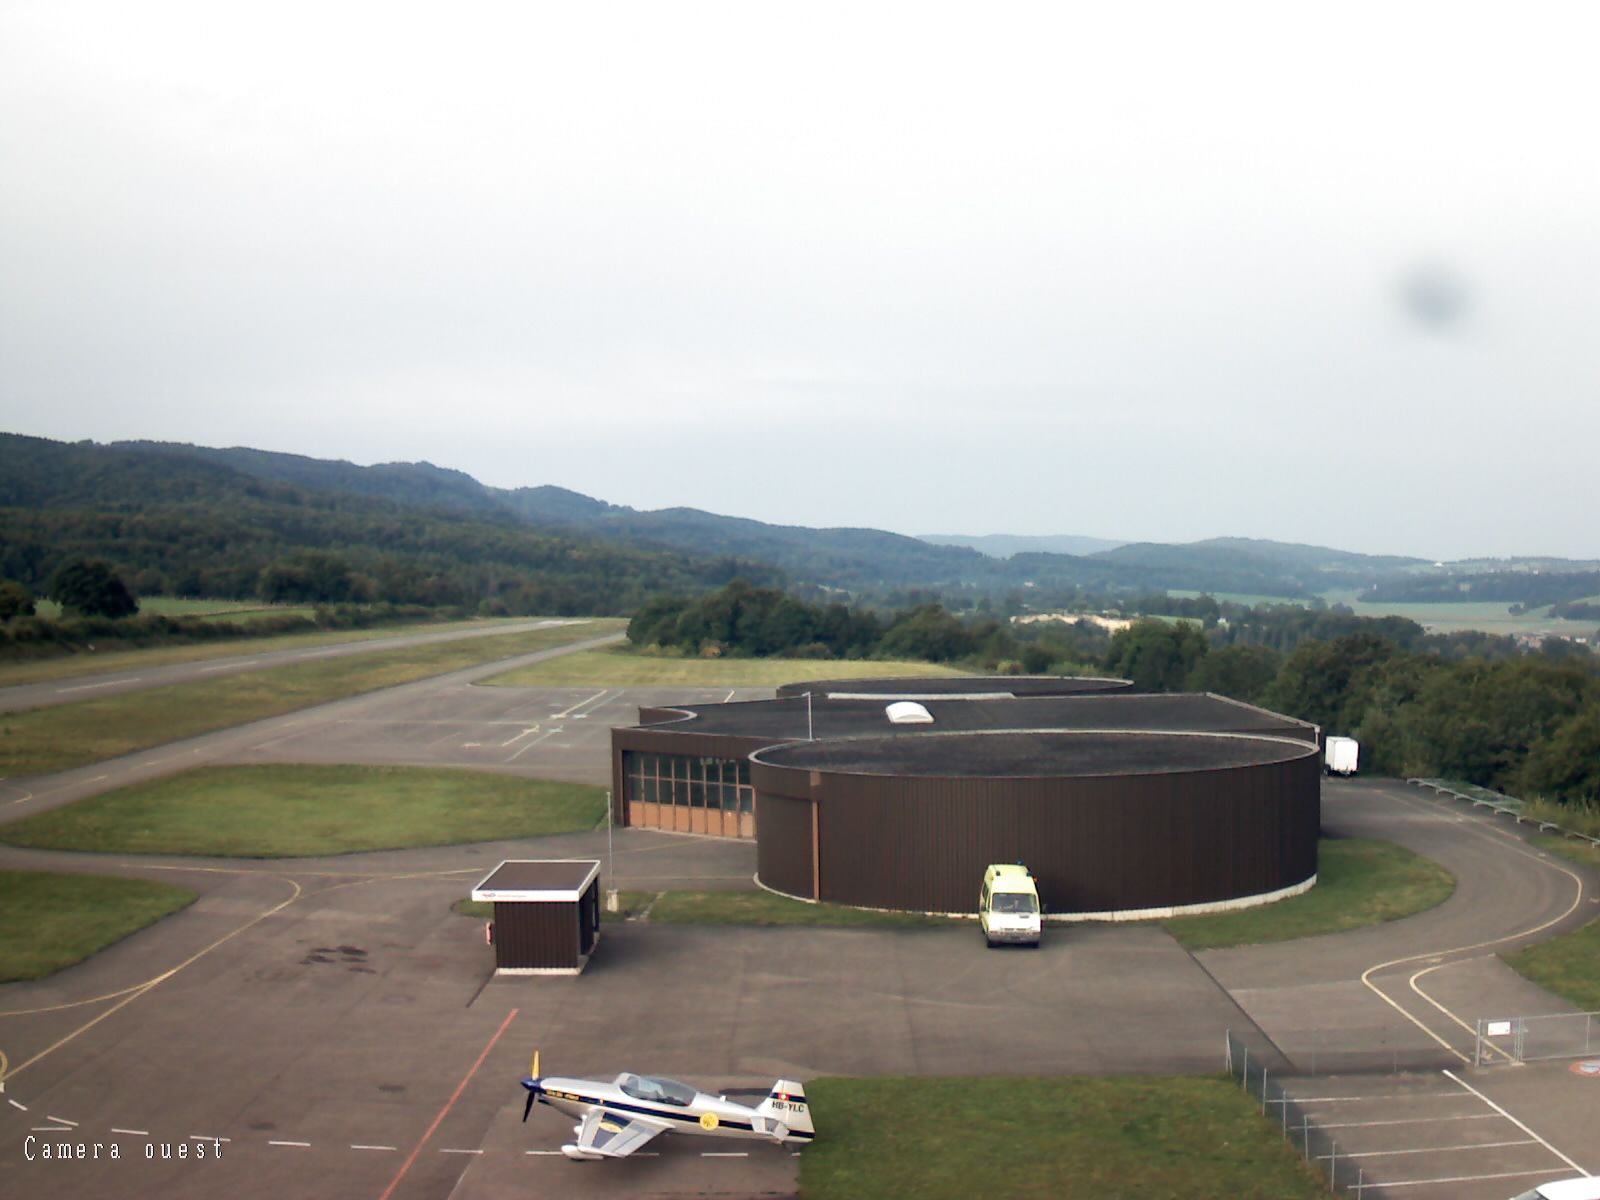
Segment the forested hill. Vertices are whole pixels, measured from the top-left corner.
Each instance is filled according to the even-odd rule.
[[[473,503],[471,488],[448,489],[441,482],[458,474],[432,469],[374,470],[252,451],[209,454],[148,444],[98,446],[0,434],[0,575],[41,591],[59,565],[76,558],[104,558],[139,594],[183,594],[314,602],[370,599],[524,613],[626,613],[661,591],[699,592],[738,577],[779,582],[782,576],[765,564],[621,546],[590,537],[536,530],[504,508]],[[324,483],[324,465],[354,473],[370,486],[344,490]],[[233,463],[270,462],[272,472],[249,472]],[[419,489],[402,486],[408,475],[423,482]]]
[[[1174,589],[1308,598],[1324,591],[1390,586],[1446,574],[1419,559],[1365,555],[1319,547],[1231,538],[1177,545],[1134,543],[1087,554],[1039,552],[1046,539],[1021,539],[1009,558],[872,529],[823,529],[779,525],[685,508],[639,511],[558,487],[491,488],[462,472],[425,463],[356,464],[268,451],[147,442],[69,444],[0,433],[0,574],[37,586],[68,555],[108,557],[140,590],[252,595],[263,567],[298,554],[326,550],[378,589],[379,598],[425,603],[505,603],[518,612],[535,596],[561,595],[564,612],[584,598],[599,612],[629,611],[642,597],[661,590],[698,591],[733,577],[844,592],[849,599],[900,603],[937,593],[951,600],[1014,592],[1038,607],[1064,603],[1075,590],[1117,595]]]

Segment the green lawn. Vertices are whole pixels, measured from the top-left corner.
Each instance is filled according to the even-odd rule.
[[[1579,864],[1600,870],[1600,846],[1554,834],[1539,834],[1530,839],[1530,843],[1539,848]]]
[[[265,766],[209,767],[153,780],[83,800],[0,827],[0,842],[35,848],[107,852],[248,857],[300,857],[533,837],[592,829],[604,816],[604,789],[462,770],[341,766]]]
[[[64,770],[192,736],[475,665],[598,636],[621,628],[620,620],[596,620],[578,624],[375,651],[355,657],[325,659],[226,677],[104,696],[55,707],[0,714],[0,776],[22,776]]]
[[[1232,1080],[1216,1077],[1125,1076],[1101,1078],[819,1078],[805,1086],[818,1138],[800,1157],[800,1191],[805,1200],[1055,1200],[1065,1197],[1165,1200],[1227,1197],[1231,1200],[1308,1200],[1328,1194],[1318,1178]]]
[[[883,913],[830,904],[811,904],[762,890],[751,891],[667,892],[651,910],[649,920],[662,923],[781,926],[888,927],[896,928],[965,925],[976,928],[975,924],[957,918],[931,917],[908,913]]]
[[[170,646],[153,646],[140,648],[81,650],[64,657],[0,663],[0,687],[80,677],[86,675],[344,643],[379,640],[419,633],[436,633],[472,629],[492,630],[496,627],[540,618],[484,618],[449,622],[415,622],[364,629],[333,630],[211,641]],[[312,610],[290,609],[257,610],[252,616],[278,615]],[[226,619],[237,614],[217,613],[217,619]]]
[[[926,677],[963,674],[956,669],[925,662],[756,658],[682,658],[637,654],[624,644],[576,653],[497,676],[484,682],[507,686],[553,686],[570,685],[736,687],[768,687],[812,680],[904,676]]]
[[[185,888],[134,879],[31,871],[0,870],[0,982],[42,978],[75,964],[192,902],[196,894]]]
[[[1189,949],[1207,949],[1296,939],[1362,927],[1402,918],[1438,905],[1452,894],[1456,881],[1446,869],[1393,843],[1363,839],[1323,839],[1319,844],[1318,883],[1307,893],[1256,908],[1227,913],[1169,919],[1161,924]]]
[[[1586,1012],[1600,1012],[1600,917],[1574,932],[1503,956],[1505,962],[1526,978]]]

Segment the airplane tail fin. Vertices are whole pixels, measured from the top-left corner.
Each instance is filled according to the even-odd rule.
[[[783,1127],[781,1131],[773,1130],[775,1135],[786,1141],[811,1141],[814,1136],[814,1128],[803,1087],[799,1082],[779,1079],[773,1086],[768,1096],[756,1109],[756,1113]]]

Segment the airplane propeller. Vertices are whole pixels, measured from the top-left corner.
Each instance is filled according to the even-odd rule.
[[[522,1122],[527,1121],[538,1095],[538,1085],[540,1078],[539,1066],[540,1062],[539,1050],[535,1048],[530,1067],[530,1077],[524,1084],[528,1091]]]

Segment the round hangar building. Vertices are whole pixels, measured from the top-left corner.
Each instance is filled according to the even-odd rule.
[[[613,731],[614,819],[622,824],[757,840],[758,883],[797,898],[900,911],[971,914],[987,864],[1024,861],[1035,876],[1047,916],[1084,919],[1126,919],[1246,907],[1300,892],[1314,884],[1320,815],[1319,730],[1309,724],[1210,694],[1138,695],[1116,680],[949,678],[847,681],[788,686],[773,700],[641,710],[641,725]]]

